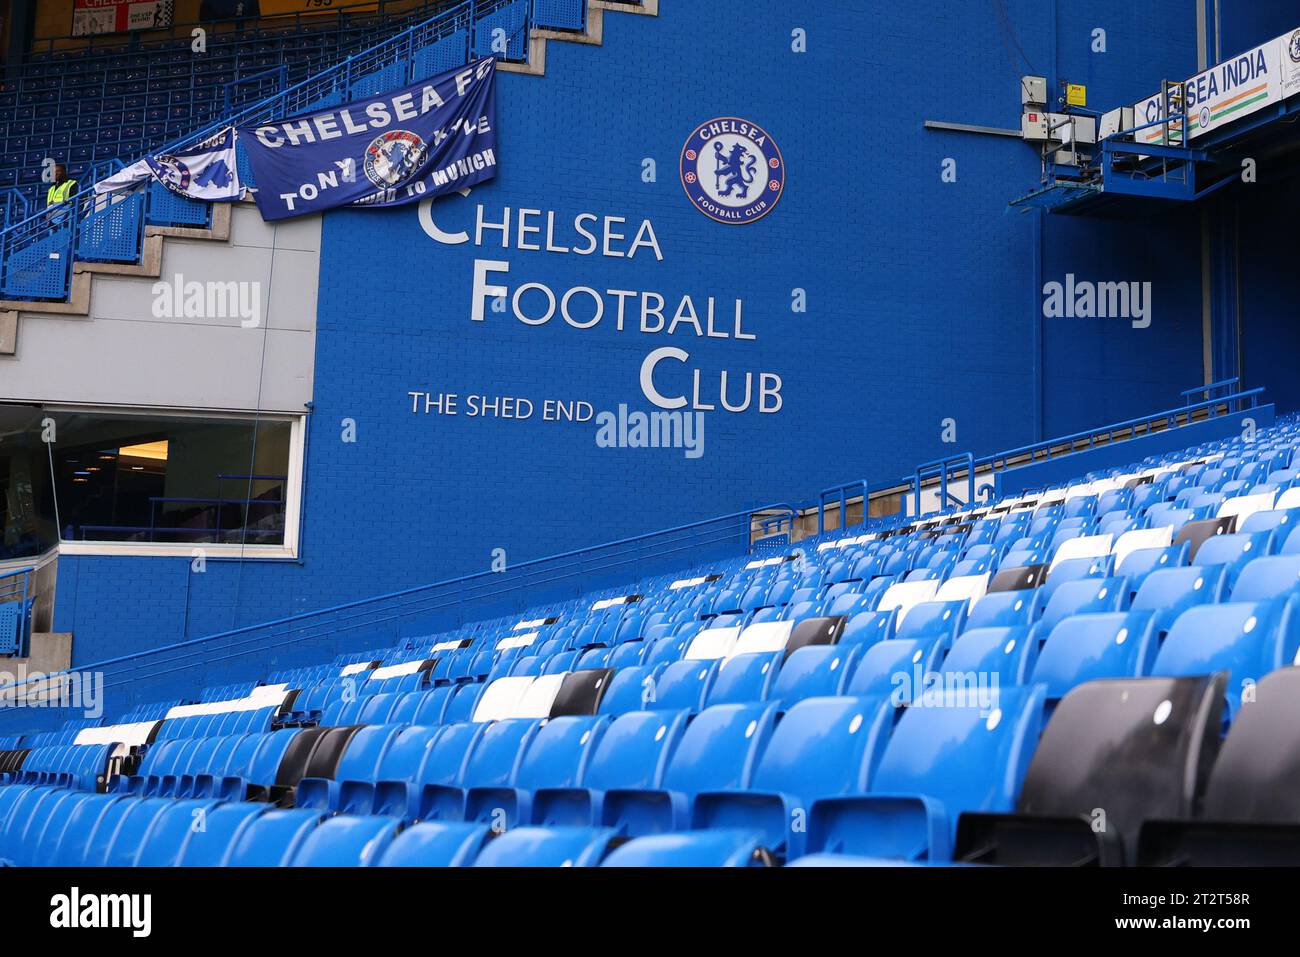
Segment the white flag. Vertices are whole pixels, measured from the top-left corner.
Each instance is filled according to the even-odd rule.
[[[192,199],[217,202],[238,200],[242,192],[236,161],[236,134],[234,128],[228,128],[183,152],[148,157],[95,184],[95,193],[103,194],[131,187],[152,177],[173,193]]]

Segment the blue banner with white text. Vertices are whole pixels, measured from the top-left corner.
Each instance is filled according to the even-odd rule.
[[[391,206],[414,202],[466,188],[495,177],[497,165],[495,103],[495,59],[487,58],[396,90],[289,119],[240,127],[238,132],[256,183],[256,201],[264,220],[278,220],[344,206]]]

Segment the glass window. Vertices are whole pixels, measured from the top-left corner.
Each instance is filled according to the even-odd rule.
[[[41,422],[43,415],[40,410],[29,407],[0,406],[0,561],[37,557],[57,545],[58,535],[55,521],[47,449],[41,439]]]
[[[294,422],[283,418],[221,418],[205,416],[38,410],[26,428],[0,436],[0,479],[16,490],[17,505],[6,512],[6,541],[10,524],[47,541],[56,527],[65,543],[136,543],[156,545],[216,544],[283,547],[288,526]],[[54,442],[48,449],[42,439],[42,420],[48,418],[54,425]],[[29,478],[39,472],[44,480]]]

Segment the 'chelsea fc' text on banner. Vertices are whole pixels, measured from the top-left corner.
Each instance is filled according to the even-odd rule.
[[[265,220],[277,220],[341,206],[388,206],[414,202],[465,188],[492,178],[496,173],[495,59],[486,58],[469,65],[390,92],[286,120],[240,127],[239,133],[251,167],[259,208]]]

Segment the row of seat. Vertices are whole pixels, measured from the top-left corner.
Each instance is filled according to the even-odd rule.
[[[104,797],[162,808],[186,801],[271,807],[336,820],[366,820],[396,841],[419,827],[457,822],[512,833],[534,827],[608,829],[614,842],[638,836],[744,833],[753,858],[792,862],[810,853],[909,861],[1019,862],[1090,858],[1106,863],[1205,857],[1209,845],[1241,849],[1240,824],[1282,833],[1298,819],[1283,789],[1291,740],[1267,733],[1294,700],[1298,558],[1288,553],[1290,508],[1279,508],[1299,431],[1287,421],[1255,448],[1220,447],[1090,479],[1076,486],[918,520],[901,517],[856,537],[834,532],[765,558],[741,557],[434,635],[226,686],[194,690],[191,701],[133,708],[132,723],[68,727],[53,740],[21,739],[0,771],[22,793],[111,790]],[[1099,519],[1155,485],[1164,497],[1127,518],[1137,522],[1192,488],[1225,496],[1213,516],[1152,528],[1100,531]],[[99,748],[103,776],[68,775],[66,763]],[[1113,821],[1101,838],[1082,833],[1077,824],[1100,806]],[[1037,565],[1011,565],[1037,541],[1045,548]],[[1243,753],[1256,763],[1252,774],[1225,777]]]
[[[881,698],[811,698],[780,716],[772,705],[718,706],[698,714],[654,713],[444,727],[369,726],[334,735],[301,731],[246,736],[237,744],[306,741],[330,753],[332,777],[303,777],[296,786],[293,809],[222,795],[99,794],[39,783],[0,786],[0,860],[16,864],[455,864],[480,857],[490,834],[503,841],[482,863],[512,863],[506,849],[541,842],[573,864],[610,860],[626,838],[670,835],[665,846],[683,847],[705,839],[726,844],[745,834],[731,862],[799,860],[809,853],[911,863],[1100,863],[1241,862],[1259,854],[1281,859],[1300,850],[1300,796],[1293,757],[1300,745],[1300,668],[1270,674],[1221,744],[1224,676],[1094,681],[1068,694],[1042,730],[1045,696],[1042,687],[1003,689],[988,707],[914,704],[894,723],[895,710]],[[451,835],[474,840],[452,854]]]
[[[150,799],[12,786],[0,789],[0,849],[0,862],[18,866],[204,866],[208,867],[343,866],[424,867],[461,866],[744,866],[768,863],[757,833],[737,831],[674,834],[628,841],[608,828],[523,828],[501,834],[479,824],[427,822],[405,827],[390,818],[322,815],[313,811],[225,801]]]

